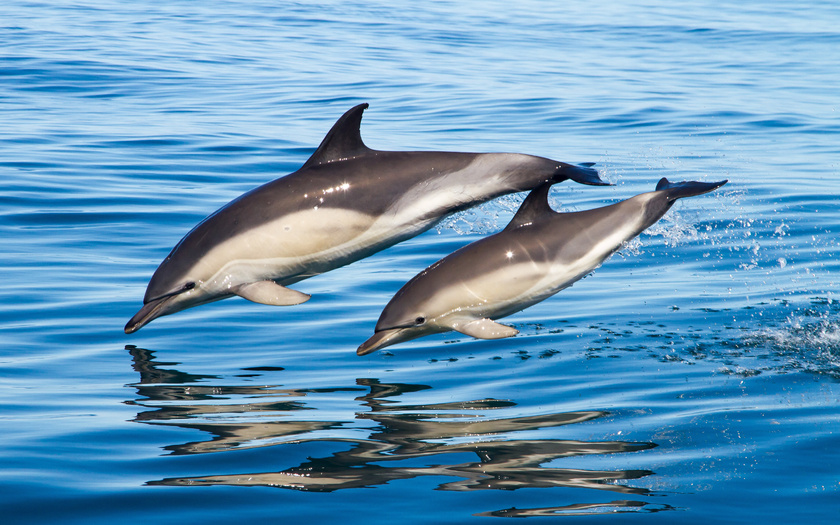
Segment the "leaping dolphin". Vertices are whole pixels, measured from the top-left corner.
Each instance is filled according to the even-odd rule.
[[[671,183],[663,177],[653,192],[645,193],[606,207],[571,213],[557,213],[548,204],[549,184],[544,184],[531,192],[506,228],[502,231],[468,245],[433,264],[405,284],[385,307],[375,327],[375,334],[358,348],[357,355],[364,355],[385,347],[431,334],[453,330],[479,339],[493,339],[510,337],[518,333],[517,329],[493,321],[512,314],[544,300],[571,285],[599,266],[626,243],[662,218],[677,199],[704,194],[724,185],[727,181],[711,183],[693,182]]]
[[[314,153],[299,170],[243,194],[203,220],[178,243],[155,271],[147,287],[143,306],[125,326],[125,333],[133,333],[155,318],[236,295],[255,302],[273,305],[294,305],[308,300],[310,296],[286,286],[363,258],[430,229],[448,215],[505,194],[529,190],[547,182],[555,183],[568,179],[588,185],[606,185],[591,164],[573,165],[530,155],[503,153],[412,152],[379,151],[368,148],[361,139],[360,122],[367,103],[350,108],[333,126]]]

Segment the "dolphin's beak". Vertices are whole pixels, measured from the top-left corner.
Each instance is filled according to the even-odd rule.
[[[173,296],[170,295],[155,299],[145,304],[130,320],[126,325],[124,329],[125,333],[128,334],[135,332],[157,317],[163,315],[162,309]]]
[[[356,354],[360,356],[366,355],[380,349],[410,339],[414,337],[404,337],[409,328],[392,328],[379,331],[358,347]]]

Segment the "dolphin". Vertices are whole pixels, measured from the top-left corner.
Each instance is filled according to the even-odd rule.
[[[607,185],[589,163],[574,165],[536,156],[507,153],[402,152],[372,150],[363,143],[360,132],[362,113],[369,105],[365,103],[352,108],[339,118],[311,157],[297,171],[249,191],[208,216],[181,239],[155,271],[147,287],[142,307],[125,326],[125,333],[133,333],[154,319],[202,304],[234,296],[269,305],[295,305],[306,301],[311,296],[286,286],[358,260],[424,232],[449,215],[505,194],[529,190],[548,182],[556,183],[568,179],[587,185]]]
[[[596,268],[621,247],[663,217],[677,199],[704,194],[726,184],[726,180],[712,183],[694,182],[671,183],[663,177],[652,192],[644,193],[609,206],[572,213],[560,213],[552,210],[548,202],[549,184],[544,184],[532,191],[504,230],[466,246],[433,264],[406,283],[385,307],[375,327],[375,334],[357,348],[357,355],[364,355],[385,347],[431,334],[453,330],[479,339],[493,339],[510,337],[518,333],[517,329],[494,321],[540,302],[570,286]]]

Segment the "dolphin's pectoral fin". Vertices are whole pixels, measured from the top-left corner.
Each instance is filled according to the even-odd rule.
[[[280,285],[270,280],[266,280],[242,285],[235,289],[234,293],[239,296],[250,301],[263,304],[279,306],[300,304],[310,299],[310,295]]]
[[[519,331],[512,327],[498,323],[488,318],[468,320],[461,323],[453,323],[452,329],[461,333],[480,339],[497,339],[511,337],[519,333]]]

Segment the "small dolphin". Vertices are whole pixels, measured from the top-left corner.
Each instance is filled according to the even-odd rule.
[[[372,150],[363,143],[360,133],[361,117],[368,104],[360,104],[349,110],[336,122],[312,156],[299,170],[243,194],[203,220],[178,243],[156,270],[147,287],[143,306],[125,326],[125,333],[133,333],[155,318],[236,295],[255,302],[274,305],[294,305],[308,300],[310,296],[286,286],[363,258],[430,229],[448,215],[505,194],[529,190],[547,182],[560,182],[567,179],[590,185],[606,185],[589,163],[577,166],[535,156],[505,153],[391,152]]]
[[[662,218],[677,199],[704,194],[724,185],[727,181],[711,183],[693,182],[671,183],[663,177],[653,192],[645,193],[606,207],[571,213],[557,213],[548,204],[549,183],[542,185],[530,193],[510,223],[503,231],[468,245],[433,264],[405,284],[385,307],[375,327],[375,334],[358,348],[357,355],[364,355],[385,347],[431,334],[453,330],[480,339],[508,338],[518,333],[516,329],[494,321],[538,303],[566,288],[589,273],[626,243]]]

